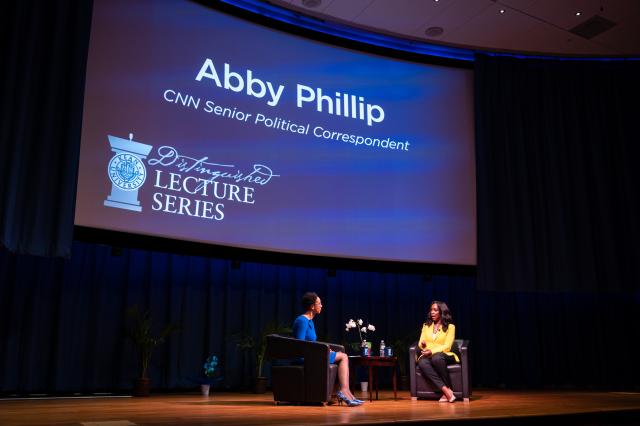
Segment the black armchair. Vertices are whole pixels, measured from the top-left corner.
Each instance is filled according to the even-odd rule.
[[[468,354],[469,341],[459,339],[454,341],[451,351],[457,353],[460,359],[460,363],[452,364],[447,366],[451,380],[453,393],[459,399],[463,399],[467,403],[471,395],[470,378]],[[409,372],[411,392],[411,396],[413,400],[420,398],[439,398],[442,394],[440,390],[435,388],[431,382],[423,376],[421,370],[416,366],[417,341],[409,349]]]
[[[267,343],[265,357],[271,360],[272,387],[276,404],[280,402],[305,403],[328,403],[331,399],[337,375],[337,368],[336,364],[330,364],[329,357],[330,350],[344,352],[344,346],[320,342],[306,341],[279,335],[273,334],[267,336]]]

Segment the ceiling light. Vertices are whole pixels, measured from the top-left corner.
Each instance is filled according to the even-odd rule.
[[[444,30],[442,27],[434,26],[435,27],[430,27],[425,30],[425,34],[429,37],[437,37],[443,34]]]
[[[314,8],[319,6],[322,2],[322,0],[302,0],[302,3],[305,7],[310,8]]]
[[[581,12],[576,12],[576,16],[580,16],[581,14]]]
[[[500,9],[499,13],[502,14],[506,13],[505,12],[505,10],[504,9]]]

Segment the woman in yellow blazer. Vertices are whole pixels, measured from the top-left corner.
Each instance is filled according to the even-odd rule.
[[[458,356],[454,353],[450,351],[455,338],[455,325],[452,324],[452,317],[448,307],[444,302],[438,301],[433,301],[430,306],[430,309],[427,320],[423,325],[419,341],[419,348],[421,352],[416,361],[424,376],[434,384],[437,389],[441,389],[443,395],[438,402],[454,402],[456,398],[451,389],[451,383],[447,367],[448,364],[459,362]]]

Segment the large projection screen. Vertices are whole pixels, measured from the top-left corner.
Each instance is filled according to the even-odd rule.
[[[476,265],[476,214],[472,70],[418,63],[335,46],[249,22],[188,1],[95,0],[87,73],[75,219],[78,226],[248,249],[343,258],[460,265]]]

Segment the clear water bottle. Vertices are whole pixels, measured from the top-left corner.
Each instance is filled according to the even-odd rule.
[[[362,351],[362,356],[366,357],[370,355],[369,353],[369,349],[366,339],[362,341],[362,345],[361,349]]]
[[[381,340],[380,345],[380,356],[383,357],[385,356],[385,344],[384,340]]]

